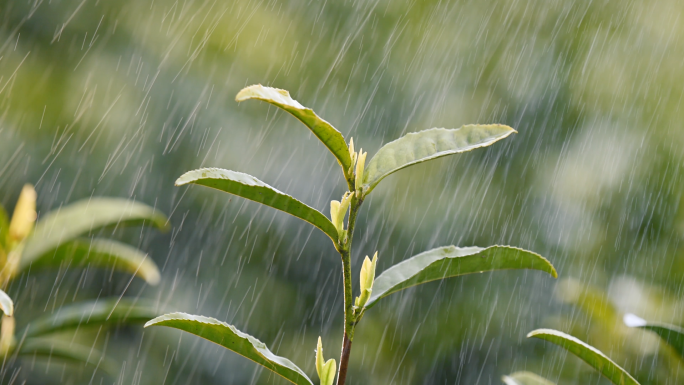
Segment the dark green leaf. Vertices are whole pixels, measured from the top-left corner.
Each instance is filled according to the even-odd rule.
[[[264,87],[259,84],[244,88],[240,91],[236,97],[236,101],[240,102],[251,99],[255,99],[267,102],[287,111],[307,126],[335,156],[343,170],[345,177],[349,177],[349,172],[352,162],[348,147],[342,134],[329,123],[316,115],[314,111],[303,106],[291,97],[288,91],[269,87]]]
[[[530,372],[524,371],[520,371],[511,374],[507,376],[503,376],[502,381],[507,385],[554,385],[554,383],[542,377]]]
[[[533,269],[543,271],[557,277],[556,271],[550,262],[538,254],[518,248],[507,246],[493,246],[485,248],[475,247],[460,248],[453,246],[447,246],[426,251],[387,269],[375,279],[370,300],[366,303],[366,308],[373,307],[378,300],[398,291],[427,282],[468,274],[488,271],[508,269]]]
[[[36,269],[52,267],[57,267],[63,264],[70,264],[70,266],[82,266],[112,268],[134,274],[145,280],[152,285],[156,285],[160,279],[160,274],[155,262],[140,250],[120,242],[100,239],[76,239],[76,240],[63,244],[52,252],[44,254],[33,262],[30,267],[32,271]],[[28,265],[23,267],[28,269]]]
[[[29,337],[41,336],[57,332],[84,327],[97,326],[105,324],[109,325],[143,323],[159,315],[153,304],[143,300],[136,300],[125,298],[107,298],[84,302],[80,302],[63,306],[50,315],[45,315],[31,321],[19,335],[25,335]]]
[[[324,232],[337,244],[338,232],[330,220],[320,212],[288,195],[279,191],[250,175],[238,172],[216,168],[205,168],[186,172],[176,182],[176,187],[191,183],[213,188],[248,199],[285,212],[312,224]]]
[[[107,358],[99,351],[90,347],[85,347],[64,341],[56,340],[28,339],[24,341],[17,354],[21,356],[27,356],[40,357],[48,359],[59,359],[76,363],[83,363],[91,365],[94,368],[99,368],[113,376],[117,376],[117,366],[115,362]]]
[[[626,314],[624,318],[624,322],[627,326],[632,327],[639,328],[651,331],[658,335],[674,349],[680,357],[684,359],[684,329],[680,327],[663,323],[650,323],[632,314]]]
[[[469,151],[477,148],[489,146],[499,140],[505,138],[516,131],[510,127],[504,125],[494,124],[492,125],[467,125],[457,129],[434,128],[414,133],[410,133],[383,146],[370,161],[365,169],[363,183],[366,193],[370,192],[383,179],[392,173],[401,169],[415,164],[445,156]]]
[[[20,265],[20,270],[44,255],[52,251],[64,243],[82,235],[106,226],[115,225],[128,225],[144,223],[154,225],[162,229],[167,227],[165,216],[150,206],[129,200],[113,198],[93,198],[87,200],[83,200],[50,212],[38,221],[31,235],[27,238]]]
[[[548,329],[539,329],[529,333],[527,337],[533,337],[543,339],[558,345],[562,347],[580,358],[596,369],[603,375],[617,385],[639,385],[639,383],[627,372],[597,349],[585,343],[574,337],[556,330]]]
[[[182,330],[206,339],[235,352],[263,366],[295,384],[300,385],[314,385],[301,369],[287,359],[273,354],[262,342],[251,336],[239,331],[233,326],[213,318],[182,313],[171,313],[156,318],[146,323],[144,327],[153,326],[166,326]]]

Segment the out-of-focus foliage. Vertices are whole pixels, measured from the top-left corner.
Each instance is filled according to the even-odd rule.
[[[556,284],[535,273],[498,273],[431,284],[397,293],[370,311],[357,331],[349,383],[494,383],[507,373],[524,369],[564,385],[600,382],[592,368],[547,343],[525,340],[525,333],[542,326],[563,330],[602,350],[643,384],[676,384],[682,382],[682,365],[664,353],[656,337],[636,330],[614,340],[598,319],[610,302],[618,315],[631,312],[655,322],[684,325],[681,278],[684,273],[684,184],[681,177],[684,160],[683,100],[684,4],[679,1],[614,0],[394,1],[187,1],[5,0],[0,8],[0,203],[11,208],[25,182],[36,184],[41,212],[94,196],[115,196],[139,200],[170,214],[171,233],[114,229],[123,241],[150,252],[163,273],[159,288],[145,287],[142,282],[110,279],[110,272],[29,273],[14,284],[29,287],[21,301],[36,316],[81,298],[129,293],[175,309],[215,317],[261,338],[276,354],[288,357],[308,373],[314,373],[312,350],[318,336],[340,332],[339,260],[322,233],[279,213],[205,189],[173,188],[173,181],[186,170],[209,166],[246,171],[322,211],[345,190],[334,160],[296,120],[262,103],[234,103],[234,94],[246,85],[260,83],[290,90],[294,99],[311,108],[370,153],[402,134],[435,127],[456,128],[464,124],[497,122],[515,127],[520,133],[496,148],[417,166],[387,178],[375,190],[360,221],[354,270],[359,270],[364,255],[380,250],[379,271],[437,245],[515,244],[550,258],[563,276],[598,289],[603,299],[588,299],[592,313],[560,296],[548,299]],[[268,383],[276,380],[254,367],[244,373],[242,359],[199,340],[160,330],[142,334],[125,329],[99,334],[109,356],[126,362],[119,383]],[[48,371],[64,383],[80,381],[78,375],[51,364]],[[46,372],[38,363],[16,374],[25,379]],[[338,350],[328,341],[326,352]]]

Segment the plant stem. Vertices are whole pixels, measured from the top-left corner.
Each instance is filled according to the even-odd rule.
[[[355,224],[359,208],[363,201],[355,196],[351,200],[347,231],[347,243],[340,248],[340,252],[342,259],[344,286],[345,320],[344,334],[339,368],[337,385],[344,385],[346,378],[354,333],[355,323],[355,316],[353,306],[353,297],[351,273],[351,248]]]

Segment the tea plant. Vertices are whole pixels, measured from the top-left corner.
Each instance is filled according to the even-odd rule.
[[[46,213],[36,223],[36,193],[32,186],[26,185],[22,190],[10,221],[4,209],[0,205],[0,308],[3,312],[0,333],[0,360],[12,360],[21,355],[90,363],[115,375],[114,364],[90,346],[83,346],[51,337],[58,332],[71,331],[88,326],[143,322],[157,315],[152,306],[145,303],[124,298],[101,298],[95,301],[78,302],[60,307],[50,314],[32,319],[15,334],[14,303],[6,291],[21,292],[27,285],[17,285],[16,290],[12,283],[18,278],[28,280],[28,275],[44,269],[57,267],[62,275],[68,269],[80,267],[93,268],[109,268],[130,273],[143,279],[151,285],[156,285],[160,278],[159,270],[152,260],[141,250],[117,241],[95,237],[96,231],[105,227],[150,224],[161,229],[167,228],[165,216],[152,208],[143,204],[123,199],[93,198],[77,202]]]
[[[387,269],[376,278],[375,273],[378,253],[371,259],[366,256],[361,269],[358,296],[354,299],[352,287],[351,254],[355,226],[360,207],[366,198],[383,179],[399,170],[418,163],[491,145],[517,131],[505,125],[467,125],[457,129],[435,128],[406,135],[383,146],[366,166],[367,152],[355,151],[353,139],[347,144],[341,133],[311,110],[292,99],[287,91],[258,85],[254,85],[241,90],[236,97],[237,102],[253,99],[265,101],[287,111],[307,126],[333,154],[339,164],[348,188],[339,201],[333,200],[330,205],[330,219],[317,210],[249,175],[239,172],[215,168],[203,168],[185,173],[176,182],[177,186],[192,184],[204,185],[278,209],[312,224],[330,237],[336,250],[341,255],[344,299],[344,329],[339,370],[334,359],[324,361],[322,343],[319,337],[316,358],[316,368],[322,385],[332,385],[337,371],[337,385],[345,384],[355,330],[367,310],[392,293],[423,283],[466,274],[505,269],[535,269],[557,276],[555,269],[546,259],[532,252],[509,246],[471,247],[462,248],[453,246],[440,247],[419,254]],[[170,313],[151,320],[145,326],[155,325],[173,327],[210,340],[260,364],[295,384],[314,384],[304,372],[288,359],[275,355],[259,340],[238,330],[233,326],[210,317],[180,313]]]

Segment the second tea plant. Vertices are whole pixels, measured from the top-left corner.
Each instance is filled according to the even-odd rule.
[[[340,257],[344,298],[344,332],[342,338],[339,367],[334,359],[324,360],[322,338],[318,340],[315,364],[322,385],[344,384],[346,379],[355,331],[366,312],[384,298],[398,291],[427,282],[473,273],[506,269],[537,269],[556,277],[557,273],[549,261],[535,253],[511,246],[467,247],[445,246],[423,252],[389,268],[376,277],[376,263],[384,252],[372,250],[373,258],[365,257],[360,273],[360,286],[356,291],[352,286],[351,254],[357,218],[363,203],[382,180],[392,173],[415,164],[488,146],[517,132],[510,127],[498,124],[480,125],[468,125],[455,129],[435,128],[408,134],[385,145],[367,162],[367,153],[360,148],[357,152],[352,138],[348,144],[341,133],[311,110],[290,97],[288,91],[257,85],[242,89],[235,98],[239,102],[251,99],[264,101],[283,109],[302,122],[327,147],[337,160],[348,189],[338,199],[330,202],[330,217],[252,176],[240,172],[216,168],[202,168],[185,173],[176,182],[177,186],[192,184],[207,186],[275,208],[310,223],[328,236]],[[275,355],[259,340],[238,330],[233,326],[213,318],[182,313],[170,313],[149,321],[146,326],[166,326],[186,331],[214,342],[260,364],[291,382],[299,385],[314,384],[305,372],[288,359]]]

